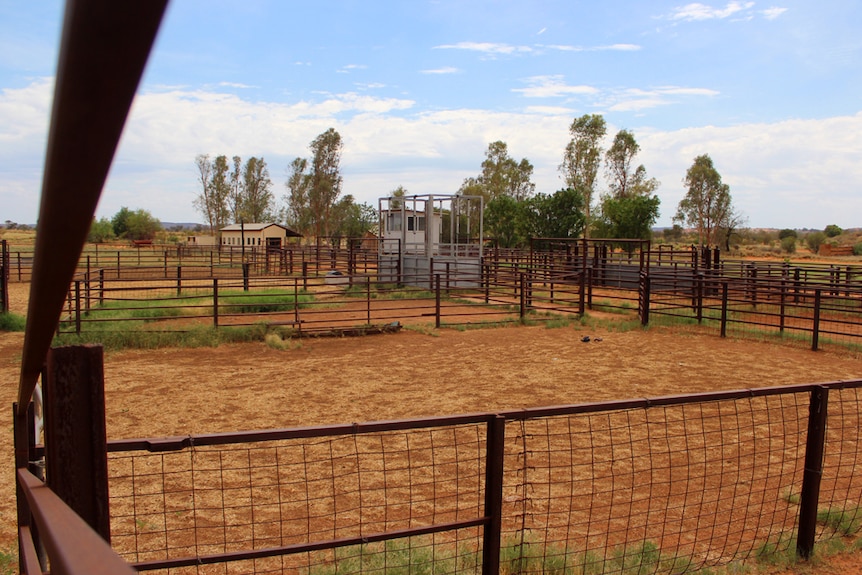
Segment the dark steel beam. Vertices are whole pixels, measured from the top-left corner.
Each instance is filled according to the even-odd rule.
[[[65,12],[43,180],[18,398],[19,409],[26,409],[49,349],[68,288],[71,281],[134,96],[163,15],[168,0],[68,0]]]
[[[95,575],[134,575],[136,571],[113,551],[110,546],[55,494],[43,483],[25,469],[17,469],[18,483],[23,489],[51,561],[51,573],[57,575],[78,575],[82,574]],[[32,554],[28,553],[29,561]]]

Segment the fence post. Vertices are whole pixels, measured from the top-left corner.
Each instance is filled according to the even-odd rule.
[[[9,270],[9,258],[7,241],[5,239],[0,241],[0,258],[3,258],[0,262],[0,313],[4,313],[9,311],[9,303],[8,298],[9,292],[8,288]]]
[[[177,277],[176,281],[177,291],[177,296],[181,296],[182,286],[182,266],[178,264],[177,269]]]
[[[218,299],[219,299],[218,288],[218,279],[213,277],[213,315],[214,327],[218,329],[219,319],[219,315],[218,308],[219,304]]]
[[[703,272],[699,272],[695,277],[696,287],[696,314],[698,323],[701,323],[703,318],[703,306],[704,284],[704,276]]]
[[[780,322],[780,333],[784,334],[783,333],[785,329],[785,325],[787,290],[787,276],[783,275],[781,279],[780,286],[780,308],[779,312]]]
[[[435,327],[440,329],[441,323],[441,277],[439,273],[434,275],[435,281]]]
[[[45,455],[48,486],[104,539],[110,543],[110,526],[109,513],[103,358],[103,348],[97,345],[55,347],[49,351],[47,384],[45,388]]]
[[[250,262],[243,262],[242,266],[243,280],[243,290],[247,292],[249,289],[249,278]]]
[[[798,525],[797,554],[804,559],[808,559],[812,555],[814,544],[822,469],[828,401],[828,388],[821,386],[814,386],[811,391],[802,489],[800,499],[800,508]]]
[[[502,505],[504,448],[505,440],[505,416],[497,415],[489,421],[487,427],[485,491],[484,512],[487,522],[483,531],[483,544],[482,575],[497,575],[499,570],[501,539]]]
[[[756,310],[758,297],[757,292],[757,277],[758,275],[756,266],[753,264],[749,264],[750,283],[749,281],[750,289],[751,306]]]
[[[366,293],[367,315],[367,323],[370,327],[371,323],[371,296],[370,277],[366,275],[365,277],[366,285]]]
[[[294,277],[294,322],[301,331],[299,312],[299,294],[298,296],[299,289],[299,285],[298,278]],[[303,262],[303,267],[305,267],[305,262]]]
[[[721,325],[721,331],[720,335],[722,338],[726,337],[726,331],[728,311],[728,296],[729,288],[728,281],[722,282]]]
[[[302,261],[302,269],[303,285],[303,289],[307,291],[308,285],[308,262],[306,261]]]
[[[587,271],[585,268],[581,268],[581,273],[578,279],[578,300],[578,315],[583,318],[586,310],[586,302],[587,292],[586,288],[587,278]]]
[[[99,272],[99,304],[101,307],[104,303],[104,269],[100,267]]]
[[[812,335],[812,350],[817,352],[819,344],[820,319],[822,291],[821,289],[816,289],[815,291],[813,324]]]
[[[519,315],[521,320],[525,319],[527,302],[526,289],[526,275],[523,271],[520,274],[520,308]]]
[[[81,303],[80,284],[80,280],[75,280],[75,318],[76,334],[80,336],[81,330]]]
[[[639,312],[642,326],[647,326],[649,323],[650,299],[651,293],[651,282],[648,274],[642,272],[640,275],[640,285]]]
[[[35,420],[34,405],[31,400],[25,413],[19,413],[17,401],[13,405],[13,425],[15,464],[16,469],[26,468],[37,477],[44,482],[44,473],[35,454],[36,439],[35,434]],[[30,526],[40,565],[44,569],[47,564],[46,554],[39,535],[38,528],[32,518],[28,502],[22,489],[16,482],[17,522],[19,529],[23,526]],[[19,572],[24,573],[23,557],[19,557]]]
[[[489,303],[490,295],[490,264],[486,263],[482,263],[482,281],[484,284],[484,303],[487,304]]]

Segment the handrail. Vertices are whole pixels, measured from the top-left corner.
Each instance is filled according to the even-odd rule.
[[[167,0],[143,0],[135,2],[117,2],[113,0],[68,0],[65,12],[43,182],[18,395],[19,409],[25,409],[34,390],[62,310],[68,286],[71,281],[134,96],[166,7]]]
[[[24,468],[16,470],[18,483],[25,495],[43,543],[50,558],[51,572],[56,575],[81,575],[85,574],[100,575],[132,575],[137,572],[127,563],[82,519],[42,482]],[[31,553],[27,553],[25,565],[29,574],[33,558]],[[22,547],[26,547],[22,540]]]

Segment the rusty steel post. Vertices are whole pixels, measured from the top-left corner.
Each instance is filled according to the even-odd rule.
[[[821,313],[822,291],[821,289],[815,289],[813,324],[812,331],[812,350],[817,351],[819,347],[820,317]]]
[[[439,329],[441,325],[441,278],[440,274],[436,274],[435,276],[435,327]]]
[[[487,520],[483,534],[483,546],[482,575],[497,575],[499,571],[501,540],[502,504],[505,430],[506,417],[497,415],[487,423],[484,514]]]
[[[47,378],[45,389],[45,452],[47,485],[106,541],[110,542],[110,531],[103,361],[102,346],[84,345],[53,348],[48,353]]]
[[[802,490],[800,498],[800,508],[798,525],[797,554],[804,559],[809,559],[813,551],[816,528],[820,486],[822,475],[822,468],[827,418],[828,396],[828,388],[821,386],[816,386],[811,390]]]
[[[213,277],[213,319],[214,327],[217,328],[219,327],[219,313],[218,308],[219,304],[218,283],[218,279]]]

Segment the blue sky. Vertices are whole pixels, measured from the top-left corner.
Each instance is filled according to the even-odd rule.
[[[661,225],[669,225],[685,190],[681,181],[696,155],[709,154],[731,190],[733,201],[752,227],[861,227],[862,219],[862,5],[857,0],[704,2],[574,1],[268,1],[174,0],[169,8],[96,215],[111,217],[121,206],[146,209],[163,221],[202,221],[192,205],[197,189],[194,159],[197,154],[265,157],[278,201],[283,202],[287,166],[294,157],[309,157],[308,143],[331,126],[340,132],[345,142],[342,159],[343,193],[372,204],[401,184],[411,193],[454,194],[466,177],[477,175],[489,142],[503,139],[514,159],[528,158],[533,164],[537,192],[551,193],[563,186],[558,169],[572,119],[586,113],[603,113],[609,127],[608,144],[618,129],[632,130],[642,148],[638,160],[660,182]],[[60,2],[0,0],[0,221],[35,223],[63,6]]]

